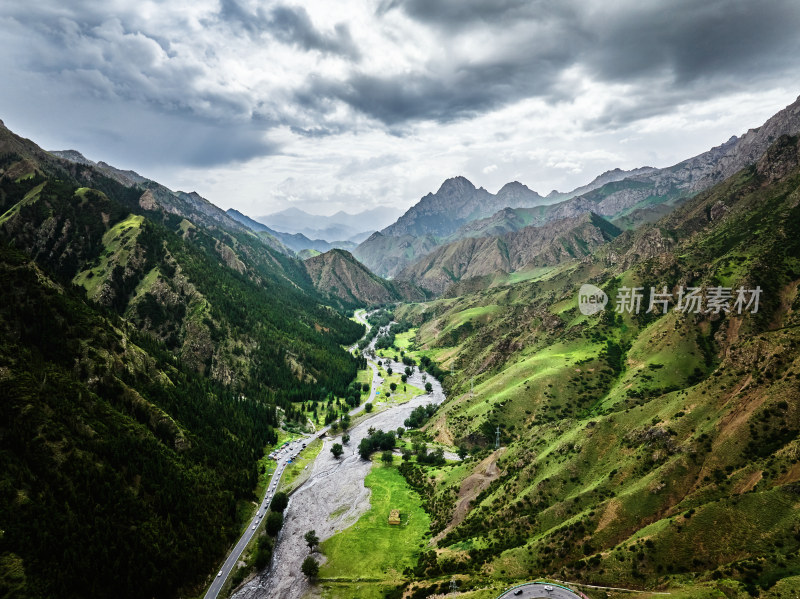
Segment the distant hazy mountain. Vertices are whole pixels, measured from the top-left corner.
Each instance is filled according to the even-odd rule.
[[[383,234],[395,237],[431,235],[435,237],[444,237],[455,231],[462,223],[472,219],[490,215],[498,209],[498,205],[495,201],[496,197],[483,188],[477,188],[466,178],[458,176],[444,181],[437,192],[427,194],[416,204],[410,208],[394,223],[383,230]],[[510,196],[516,194],[525,195],[522,190],[511,190]],[[524,188],[538,199],[539,195]]]
[[[606,184],[622,180],[629,177],[643,175],[658,170],[653,167],[641,167],[629,170],[624,170],[617,168],[607,171],[598,176],[592,181],[569,192],[562,193],[555,190],[551,191],[546,197],[549,203],[553,203],[563,201],[589,192]]]
[[[274,230],[267,226],[243,214],[235,209],[228,209],[227,212],[230,217],[256,232],[260,235],[267,235],[273,237],[281,242],[285,246],[297,254],[305,250],[314,250],[318,252],[325,252],[335,248],[345,249],[350,250],[356,248],[356,243],[352,241],[339,241],[329,242],[322,239],[310,239],[306,236],[300,233],[286,233]]]
[[[309,213],[297,208],[291,207],[278,212],[257,218],[258,221],[277,231],[302,234],[311,239],[323,239],[327,241],[343,240],[358,243],[369,237],[372,232],[382,229],[394,221],[402,212],[398,209],[387,207],[379,207],[353,214],[340,211],[330,216],[317,215]]]
[[[371,270],[380,276],[393,277],[406,266],[435,249],[439,244],[435,238],[430,235],[416,237],[411,235],[395,236],[389,235],[379,232],[375,232],[366,240],[353,250],[353,255]]]

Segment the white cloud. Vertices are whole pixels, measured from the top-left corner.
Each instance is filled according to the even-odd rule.
[[[500,2],[404,0],[376,5],[357,0],[260,3],[244,0],[111,1],[107,2],[43,0],[31,4],[5,3],[0,9],[1,118],[20,133],[52,149],[77,148],[94,159],[137,170],[174,188],[197,191],[216,203],[257,215],[280,209],[285,202],[323,213],[384,204],[406,208],[448,177],[461,174],[492,191],[515,179],[541,192],[572,189],[613,167],[665,166],[702,151],[761,122],[797,97],[800,8],[784,0],[735,12],[682,0],[666,27],[659,4],[621,0],[610,5],[566,0],[531,4],[514,0]]]

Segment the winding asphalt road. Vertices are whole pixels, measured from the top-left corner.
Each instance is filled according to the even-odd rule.
[[[256,514],[231,552],[205,595],[204,599],[216,599],[227,578],[235,567],[243,551],[257,531],[259,525],[264,516],[276,490],[281,477],[290,459],[302,449],[302,444],[306,442],[309,437],[304,437],[294,441],[278,450],[277,468],[273,474],[263,500]]]
[[[307,438],[324,438],[325,445],[311,467],[310,477],[293,491],[284,524],[274,549],[272,567],[260,573],[235,594],[236,599],[250,599],[266,597],[273,599],[298,599],[308,590],[308,581],[298,572],[297,565],[308,552],[302,540],[303,532],[314,528],[322,541],[357,520],[358,516],[369,508],[369,490],[365,488],[363,482],[371,467],[371,462],[362,460],[354,449],[372,426],[387,430],[393,430],[401,425],[415,407],[429,403],[441,403],[445,398],[441,385],[435,378],[430,377],[433,387],[432,393],[418,396],[406,403],[372,414],[349,431],[353,453],[339,459],[334,458],[326,449],[337,439],[326,436],[331,426],[326,426]],[[259,519],[256,517],[226,560],[222,570],[204,599],[215,599],[246,545],[257,531]],[[268,506],[289,458],[299,451],[298,446],[307,439],[303,438],[294,443],[291,450],[284,452],[279,458],[277,468],[261,508]],[[369,401],[374,401],[383,380],[374,361],[368,360],[373,373]],[[418,369],[409,379],[410,384],[424,387],[423,374]],[[365,402],[348,413],[354,416],[365,409]],[[334,518],[331,512],[346,505],[346,510]],[[386,359],[386,365],[401,369],[401,364]],[[368,326],[362,312],[355,315],[356,319]]]
[[[565,587],[553,584],[533,582],[535,583],[527,583],[513,587],[498,597],[498,599],[532,599],[536,598],[555,599],[585,599],[585,597]]]
[[[402,425],[415,407],[444,401],[445,396],[440,384],[434,377],[428,377],[433,386],[432,393],[420,395],[403,404],[392,404],[371,413],[352,426],[348,432],[351,438],[342,458],[334,458],[329,450],[332,443],[342,441],[338,436],[326,436],[323,447],[313,463],[308,478],[294,490],[291,496],[284,524],[275,545],[271,567],[259,573],[245,584],[234,594],[233,599],[302,599],[311,589],[308,580],[300,571],[298,566],[309,553],[302,536],[313,528],[321,542],[357,523],[360,516],[370,509],[370,491],[363,483],[372,466],[371,461],[361,459],[356,450],[360,440],[367,436],[370,428],[393,430]],[[373,370],[373,385],[369,396],[372,401],[376,396],[376,391],[383,381],[376,372],[377,366],[370,360]],[[408,380],[411,385],[424,387],[423,373],[417,369]],[[349,413],[363,411],[363,404]],[[400,365],[389,361],[389,365],[400,369]],[[355,316],[363,322],[363,312]]]
[[[321,437],[331,428],[327,426],[312,435],[308,435],[294,441],[278,451],[277,468],[273,474],[263,500],[256,515],[248,525],[243,534],[228,556],[204,597],[204,599],[217,599],[219,593],[228,577],[235,567],[242,553],[258,530],[259,525],[264,516],[277,488],[281,477],[290,459],[298,454],[305,442],[316,437]],[[382,380],[378,373],[378,367],[370,360],[369,365],[373,372],[371,389],[369,401],[373,400]],[[357,312],[354,317],[369,329],[370,326],[361,312]],[[360,405],[349,412],[352,416],[364,410],[364,404]],[[352,351],[358,346],[355,344],[348,349]]]

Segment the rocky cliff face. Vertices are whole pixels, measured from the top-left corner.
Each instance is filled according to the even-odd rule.
[[[543,197],[520,182],[514,181],[504,185],[497,193],[494,197],[493,203],[500,208],[509,207],[513,208],[526,207],[547,203],[547,199]]]
[[[394,276],[403,268],[421,256],[426,254],[448,237],[457,234],[459,227],[476,219],[485,218],[506,207],[520,208],[537,206],[548,201],[534,191],[516,181],[504,185],[495,195],[482,188],[477,188],[467,179],[459,176],[446,180],[435,194],[428,193],[393,224],[367,239],[356,248],[354,255],[371,269],[383,276]]]
[[[729,177],[740,170],[755,163],[780,136],[800,134],[800,96],[795,102],[773,116],[761,127],[749,131],[740,138],[735,136],[708,151],[668,168],[656,169],[607,184],[591,192],[548,208],[542,218],[545,222],[591,210],[610,219],[647,204],[667,203],[696,194]],[[595,205],[588,204],[587,199]]]
[[[491,202],[492,194],[482,188],[477,188],[464,177],[459,176],[446,180],[435,194],[430,193],[425,196],[394,223],[381,232],[385,235],[400,237],[406,235],[419,236],[429,234],[436,236],[446,236],[453,232],[472,215],[481,210],[481,206]]]
[[[645,175],[657,170],[653,167],[641,167],[636,169],[626,170],[618,168],[612,169],[603,173],[586,185],[577,188],[569,192],[564,193],[553,190],[546,197],[548,204],[566,200],[579,196],[594,190],[606,184],[618,181],[635,176]]]

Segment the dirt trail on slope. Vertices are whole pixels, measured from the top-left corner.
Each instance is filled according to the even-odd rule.
[[[496,461],[507,449],[503,447],[496,450],[476,466],[472,474],[463,481],[459,491],[457,504],[450,522],[430,543],[435,544],[455,527],[464,520],[469,511],[471,502],[501,474]]]

